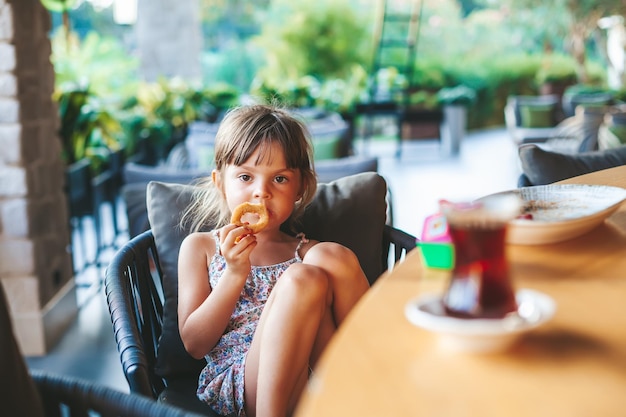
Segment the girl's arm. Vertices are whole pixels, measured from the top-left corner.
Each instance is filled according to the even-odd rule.
[[[192,357],[201,358],[216,345],[225,330],[250,270],[249,253],[254,245],[245,238],[238,244],[236,261],[229,262],[225,273],[216,288],[211,288],[208,275],[208,264],[215,251],[214,238],[208,233],[194,233],[185,238],[180,247],[178,269],[179,278],[178,289],[178,312],[179,332],[185,348]],[[233,250],[234,240],[237,235],[245,233],[242,227],[232,234],[234,226],[230,225],[220,230],[226,237],[221,244],[223,253],[229,253],[228,260]]]

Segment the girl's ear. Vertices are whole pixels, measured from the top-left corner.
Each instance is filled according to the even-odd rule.
[[[301,201],[304,194],[304,185],[301,185],[300,189],[297,194],[295,203],[297,203]]]
[[[211,173],[211,177],[214,184],[218,189],[222,190],[222,185],[220,172],[218,170],[214,169],[213,169]]]

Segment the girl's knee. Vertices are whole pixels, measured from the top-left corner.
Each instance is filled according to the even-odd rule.
[[[361,267],[360,262],[354,252],[345,246],[330,242],[322,242],[310,249],[306,256],[306,262],[327,269],[337,276],[351,276],[354,271],[358,271]]]
[[[280,279],[283,287],[289,287],[292,291],[296,291],[303,296],[310,297],[325,298],[330,289],[329,277],[324,270],[316,266],[299,263],[291,265],[283,274]]]

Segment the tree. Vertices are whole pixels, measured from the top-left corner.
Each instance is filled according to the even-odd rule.
[[[584,83],[588,81],[588,74],[586,68],[586,62],[588,55],[588,46],[598,28],[598,20],[603,17],[615,14],[622,14],[626,6],[626,0],[552,0],[548,2],[541,0],[482,0],[484,4],[500,8],[513,24],[519,24],[523,22],[530,25],[530,31],[543,36],[542,43],[545,49],[550,50],[556,46],[555,41],[562,35],[564,39],[563,49],[573,57],[577,65],[578,82]]]
[[[294,2],[284,0],[280,2],[274,2],[272,11],[274,20],[269,21],[264,25],[261,35],[256,38],[257,45],[263,46],[266,56],[266,65],[261,72],[268,72],[274,76],[295,79],[304,76],[312,76],[322,80],[332,78],[349,76],[355,64],[366,65],[369,54],[369,34],[370,22],[346,1],[320,0],[316,2]]]

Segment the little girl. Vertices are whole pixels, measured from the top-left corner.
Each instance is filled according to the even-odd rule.
[[[222,415],[273,417],[291,415],[311,371],[331,337],[355,304],[368,288],[368,282],[354,253],[337,243],[312,241],[303,236],[282,232],[297,227],[297,220],[316,192],[316,179],[313,167],[311,146],[304,125],[282,109],[264,105],[252,105],[230,111],[222,122],[215,140],[215,169],[201,185],[196,199],[183,216],[183,222],[191,222],[192,232],[183,242],[179,254],[179,280],[178,309],[180,334],[187,351],[196,358],[206,358],[207,364],[199,378],[198,397]],[[230,225],[230,216],[234,208],[244,202],[263,203],[269,214],[268,226],[255,235],[245,226]],[[212,232],[201,232],[204,225],[218,223]]]

